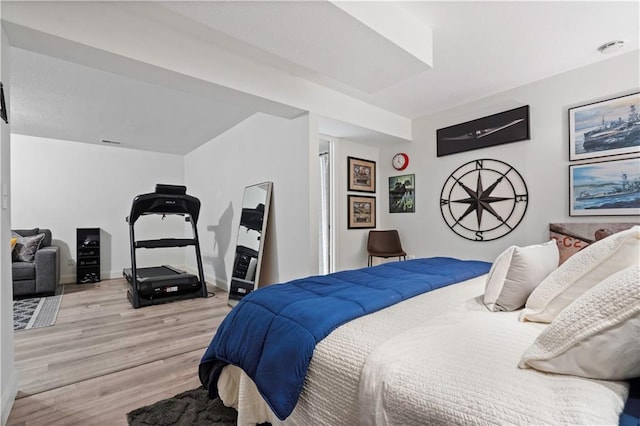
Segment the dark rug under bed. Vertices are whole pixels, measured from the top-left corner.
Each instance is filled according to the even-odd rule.
[[[162,426],[175,425],[180,426],[203,425],[228,426],[236,425],[237,414],[236,409],[225,407],[219,399],[212,400],[208,398],[207,392],[204,388],[200,388],[187,391],[171,398],[160,401],[154,404],[137,409],[127,414],[127,418],[129,426]]]

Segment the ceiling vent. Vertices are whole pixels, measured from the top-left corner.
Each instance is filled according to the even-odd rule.
[[[104,139],[100,141],[102,142],[102,143],[114,145],[121,145],[121,142],[117,141],[107,140]]]

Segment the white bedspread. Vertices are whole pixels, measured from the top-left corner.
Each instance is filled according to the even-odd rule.
[[[385,415],[389,424],[468,423],[475,422],[479,424],[532,423],[531,410],[539,411],[541,401],[553,400],[560,413],[566,412],[569,419],[583,407],[583,399],[589,406],[595,398],[599,407],[606,407],[605,419],[614,419],[621,412],[627,389],[625,385],[556,376],[544,379],[539,385],[520,386],[517,382],[523,378],[546,375],[534,371],[516,369],[520,356],[541,330],[541,325],[518,322],[514,313],[490,313],[479,302],[486,277],[482,276],[459,284],[439,289],[413,298],[373,314],[352,321],[336,329],[316,346],[300,398],[292,414],[283,423],[274,416],[252,382],[238,367],[228,366],[224,368],[218,382],[220,396],[225,404],[239,409],[238,425],[246,425],[267,422],[291,425],[354,425],[369,421],[383,425]],[[400,385],[398,389],[370,386],[360,395],[360,374],[365,367],[367,384],[382,379],[394,385]],[[493,322],[510,315],[514,329],[499,330]],[[501,352],[509,355],[495,360],[485,346],[509,347]],[[466,406],[464,394],[469,389],[475,394],[472,404]],[[409,411],[426,409],[433,410],[433,417],[427,420],[424,413]],[[448,339],[453,329],[460,329],[460,338]],[[526,393],[541,393],[542,388],[554,398]],[[381,424],[377,422],[378,416],[370,417],[370,412],[382,414]],[[441,396],[440,402],[430,398],[431,393]],[[563,420],[557,419],[537,423],[559,423]],[[414,368],[421,377],[412,381]],[[486,313],[488,323],[477,322]],[[493,402],[493,398],[503,399],[506,404]],[[516,338],[504,333],[522,333]],[[370,407],[360,411],[361,402]],[[480,337],[495,339],[490,343]],[[441,363],[443,367],[428,368]],[[397,350],[399,344],[406,350]],[[504,373],[505,364],[510,372]],[[446,386],[444,378],[451,381]],[[474,373],[478,378],[469,379]],[[474,348],[479,340],[480,348]],[[429,343],[434,338],[438,343]],[[426,365],[418,365],[426,360]]]
[[[624,405],[627,389],[625,383],[589,380],[577,377],[546,374],[530,369],[524,370],[516,367],[526,348],[535,340],[540,331],[530,323],[518,322],[517,313],[499,313],[479,310],[460,312],[437,319],[434,323],[409,330],[389,340],[375,349],[367,360],[361,374],[360,399],[361,424],[370,425],[439,425],[542,424],[617,425]]]

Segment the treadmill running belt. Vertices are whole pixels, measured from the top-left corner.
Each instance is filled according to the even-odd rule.
[[[151,278],[168,276],[173,275],[180,275],[180,273],[172,269],[168,268],[164,266],[157,266],[159,267],[138,268],[136,272],[139,278]]]

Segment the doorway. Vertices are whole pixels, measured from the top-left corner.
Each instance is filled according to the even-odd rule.
[[[319,274],[324,275],[334,271],[333,253],[334,239],[332,226],[333,208],[332,196],[333,192],[333,180],[331,171],[332,165],[332,151],[333,141],[328,138],[321,138],[319,146],[320,148],[319,156],[320,198],[320,203],[319,245]]]

